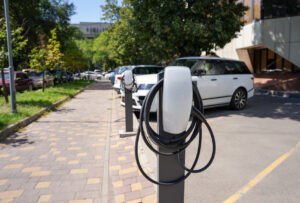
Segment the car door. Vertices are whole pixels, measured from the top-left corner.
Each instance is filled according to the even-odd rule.
[[[24,81],[24,90],[27,89],[25,90],[29,89],[30,83],[31,85],[31,80],[29,78],[27,74],[23,73],[22,72],[22,77]]]
[[[238,78],[235,74],[235,68],[233,63],[231,62],[233,61],[225,60],[220,60],[218,64],[219,64],[220,71],[220,75],[219,79],[220,85],[219,89],[221,93],[222,103],[228,103],[231,101],[232,95],[235,90],[235,87],[238,80]]]
[[[22,91],[23,90],[24,82],[22,79],[22,77],[21,73],[16,73],[15,78],[15,87],[16,91]]]
[[[213,60],[201,60],[194,65],[191,70],[192,71],[192,75],[197,76],[197,78],[193,77],[194,78],[192,79],[197,81],[197,86],[198,88],[203,101],[203,105],[206,106],[211,106],[222,103],[222,101],[220,97],[222,93],[220,90],[220,80],[219,75],[217,72],[217,62]]]

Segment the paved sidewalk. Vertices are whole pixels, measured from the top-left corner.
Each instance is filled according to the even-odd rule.
[[[133,153],[134,141],[133,137],[125,138],[119,138],[118,131],[124,128],[124,110],[120,105],[120,101],[117,94],[112,90],[109,82],[102,82],[96,83],[54,112],[52,112],[18,132],[0,144],[0,202],[18,202],[22,203],[41,202],[145,202],[156,202],[154,186],[150,183],[138,172]]]

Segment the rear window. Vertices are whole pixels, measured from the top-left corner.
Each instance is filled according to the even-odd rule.
[[[139,75],[152,74],[156,74],[163,70],[163,67],[159,67],[153,66],[155,67],[139,67],[135,68],[132,70],[133,74]]]
[[[223,61],[222,64],[222,65],[225,70],[225,74],[250,74],[250,72],[246,65],[242,62]]]
[[[120,67],[117,73],[117,74],[121,74],[122,73],[128,69],[128,67]]]
[[[190,68],[190,69],[200,60],[198,59],[178,59],[180,60],[175,60],[168,65],[169,66],[185,66]]]
[[[8,73],[4,73],[4,78],[5,80],[9,80],[9,74]],[[0,81],[2,81],[2,77],[0,75]]]

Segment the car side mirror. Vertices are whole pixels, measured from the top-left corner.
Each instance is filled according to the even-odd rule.
[[[193,75],[198,76],[206,75],[206,71],[201,69],[197,69],[199,70],[195,70]]]

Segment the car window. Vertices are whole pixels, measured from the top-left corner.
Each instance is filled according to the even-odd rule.
[[[242,62],[230,61],[224,61],[223,60],[222,65],[225,71],[225,74],[250,74],[250,72],[246,65]]]
[[[27,74],[22,74],[22,75],[24,79],[28,79],[28,78]]]
[[[120,69],[119,69],[117,74],[121,74],[128,69],[126,68],[128,67],[120,67]]]
[[[229,61],[223,61],[221,62],[223,69],[224,67],[225,73],[226,74],[236,74],[236,68],[234,64],[235,63],[233,63]]]
[[[9,80],[9,73],[4,73],[4,78],[5,80]],[[2,77],[0,77],[0,81],[2,81]]]
[[[225,71],[224,70],[218,61],[208,60],[204,61],[200,61],[195,64],[192,68],[192,74],[199,70],[205,71],[205,75],[219,75],[224,74]]]
[[[16,79],[23,79],[23,75],[21,73],[17,73],[16,75]]]
[[[139,67],[135,68],[132,70],[133,74],[139,75],[146,74],[156,74],[163,70],[163,68],[161,67]]]
[[[246,63],[240,62],[233,62],[233,63],[235,66],[235,74],[250,74],[250,72],[248,68],[245,64]]]
[[[190,68],[190,69],[200,60],[194,59],[178,59],[180,60],[175,60],[168,65],[169,66],[185,66]]]

